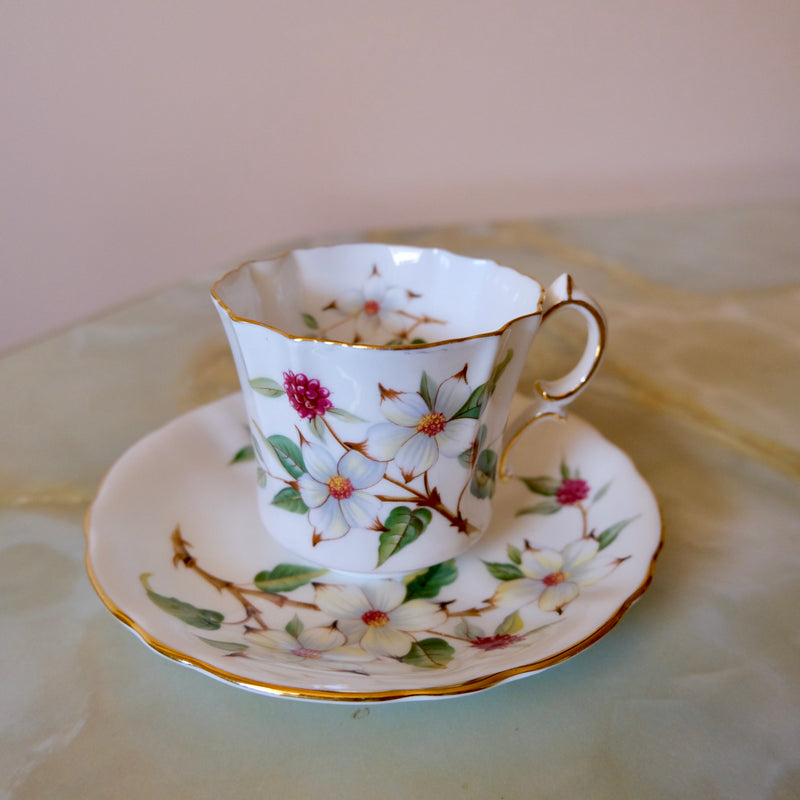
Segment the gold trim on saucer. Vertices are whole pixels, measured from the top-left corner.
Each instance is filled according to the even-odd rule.
[[[128,627],[149,647],[166,658],[207,673],[217,679],[260,694],[295,699],[351,703],[384,702],[418,698],[455,696],[481,691],[524,675],[541,671],[569,659],[598,641],[616,626],[631,606],[649,587],[653,578],[655,565],[664,543],[663,515],[659,512],[661,528],[659,541],[650,562],[647,574],[637,589],[626,598],[613,615],[589,635],[562,651],[530,663],[513,667],[463,682],[423,688],[387,690],[364,692],[337,691],[294,687],[246,678],[219,668],[177,650],[153,637],[138,623],[111,600],[95,574],[91,559],[91,505],[84,518],[84,531],[86,539],[85,565],[90,582],[101,601],[118,620]]]

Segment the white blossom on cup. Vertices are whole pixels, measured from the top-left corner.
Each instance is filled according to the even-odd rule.
[[[376,264],[361,286],[344,289],[341,294],[313,313],[306,311],[300,312],[303,323],[315,337],[355,343],[367,342],[371,344],[392,346],[424,343],[424,339],[419,336],[421,326],[445,325],[447,321],[433,317],[426,313],[416,313],[412,307],[423,298],[421,294],[406,287],[391,284],[385,280]]]
[[[393,461],[404,475],[413,478],[431,469],[442,455],[449,458],[457,458],[472,446],[476,425],[474,416],[463,415],[473,392],[460,373],[446,379],[437,387],[427,375],[423,377],[423,391],[416,393],[388,391],[380,409],[388,422],[374,424],[368,431],[368,453],[380,461]]]
[[[366,528],[373,524],[381,506],[381,501],[367,489],[378,483],[384,475],[385,466],[381,463],[370,459],[355,450],[349,450],[337,461],[331,453],[320,445],[311,444],[304,450],[304,462],[307,471],[297,479],[298,490],[303,501],[308,508],[309,521],[325,540],[343,537],[351,528]]]
[[[347,291],[336,300],[336,308],[344,314],[355,318],[358,332],[364,338],[372,337],[381,327],[395,332],[404,326],[405,320],[399,312],[404,309],[409,299],[408,291],[396,286],[390,286],[380,274],[374,271],[360,289],[352,289]]]

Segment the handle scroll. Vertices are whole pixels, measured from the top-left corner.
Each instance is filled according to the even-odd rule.
[[[607,330],[605,316],[597,303],[574,285],[570,275],[564,273],[547,288],[541,306],[541,321],[539,329],[556,312],[566,308],[579,312],[585,320],[587,328],[587,341],[578,363],[565,375],[554,380],[537,381],[535,385],[538,396],[529,401],[527,406],[507,427],[504,437],[499,469],[500,479],[507,480],[512,476],[507,462],[510,452],[522,434],[534,423],[545,417],[565,418],[567,404],[581,392],[599,367],[606,346]]]

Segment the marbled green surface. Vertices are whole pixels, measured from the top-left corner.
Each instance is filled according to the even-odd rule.
[[[176,415],[237,388],[224,337],[208,296],[209,274],[0,358],[2,425],[0,456],[0,798],[243,797],[401,798],[434,796],[468,798],[611,797],[800,798],[800,643],[796,618],[800,600],[800,422],[800,203],[773,207],[689,210],[573,220],[514,222],[412,231],[376,231],[347,237],[437,246],[474,256],[488,256],[547,281],[568,270],[607,310],[611,328],[607,360],[589,391],[575,403],[575,411],[630,454],[662,504],[666,540],[652,587],[618,626],[589,650],[547,672],[473,695],[441,700],[376,706],[318,705],[252,695],[160,658],[116,622],[98,599],[84,574],[83,516],[105,471],[129,445]],[[574,332],[564,325],[552,338],[558,352],[570,353]]]

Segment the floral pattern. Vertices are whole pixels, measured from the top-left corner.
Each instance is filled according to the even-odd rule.
[[[548,548],[537,549],[529,546],[519,555],[518,564],[522,577],[510,579],[501,584],[492,600],[499,606],[519,607],[536,601],[542,610],[562,613],[564,607],[578,596],[581,588],[590,585],[610,573],[616,565],[614,561],[601,562],[597,559],[599,544],[595,538],[583,538],[569,543],[560,551]]]
[[[470,447],[475,433],[475,423],[460,411],[468,406],[471,390],[459,374],[446,378],[432,395],[430,382],[425,391],[414,393],[394,393],[382,405],[381,410],[387,422],[373,425],[368,431],[369,451],[380,461],[393,461],[408,480],[424,473],[437,463],[440,453],[447,458],[456,458]]]
[[[424,599],[407,599],[407,588],[396,580],[383,580],[358,586],[321,585],[316,588],[316,602],[320,609],[336,620],[337,629],[343,633],[347,639],[374,656],[403,657],[409,652],[419,633],[436,627],[446,621],[446,614],[442,609]]]
[[[291,405],[301,418],[313,420],[322,415],[333,406],[329,398],[330,393],[328,389],[321,386],[318,379],[308,379],[305,374],[298,374],[288,371],[283,373],[283,387]]]
[[[180,599],[159,594],[153,587],[157,580],[150,572],[139,578],[149,599],[165,612],[203,632],[202,642],[232,657],[271,662],[324,664],[324,669],[366,675],[379,674],[382,665],[401,664],[408,670],[453,668],[468,659],[488,658],[497,651],[520,647],[562,621],[587,587],[602,581],[630,557],[608,552],[634,518],[623,519],[599,531],[592,524],[593,510],[611,488],[610,480],[592,495],[591,484],[563,463],[558,477],[540,476],[519,479],[531,493],[545,499],[519,509],[516,515],[570,513],[559,530],[560,546],[528,539],[506,545],[505,560],[481,562],[496,587],[490,598],[465,608],[451,589],[459,577],[459,560],[451,560],[402,579],[382,579],[343,584],[325,570],[301,564],[282,563],[257,573],[251,583],[238,583],[207,571],[177,527],[172,534],[173,566],[192,571],[198,580],[231,597],[240,610],[234,613],[199,607]],[[314,464],[305,479],[323,485],[323,479],[352,476],[361,483],[379,478],[376,463],[351,450],[338,463],[308,451],[307,460]],[[319,510],[329,503],[348,525],[342,501],[315,487]],[[363,507],[353,514],[367,513]]]
[[[384,464],[366,458],[355,450],[349,450],[336,462],[330,452],[318,445],[307,446],[304,458],[307,472],[299,476],[297,481],[299,494],[308,511],[309,520],[317,533],[320,539],[333,539],[343,537],[352,527],[365,528],[371,525],[379,513],[381,501],[368,490],[381,480],[384,474]]]
[[[305,328],[316,338],[389,346],[425,343],[425,339],[419,336],[418,330],[421,326],[436,325],[445,325],[446,321],[416,311],[415,306],[423,295],[405,288],[389,284],[375,265],[370,275],[360,289],[348,289],[314,313],[302,312],[301,317]]]
[[[296,614],[284,629],[272,630],[248,630],[245,634],[246,641],[252,646],[251,655],[256,658],[262,657],[282,660],[295,663],[318,660],[351,663],[371,660],[373,656],[359,648],[345,646],[347,637],[333,625],[320,626],[307,629]]]
[[[367,426],[364,440],[354,442],[341,428],[347,425],[366,424],[363,419],[335,405],[336,387],[325,386],[314,376],[285,370],[282,382],[268,377],[251,378],[250,385],[259,395],[276,400],[284,397],[306,428],[296,424],[296,438],[263,432],[254,418],[251,427],[255,434],[251,452],[258,460],[260,486],[276,485],[270,504],[289,513],[307,515],[312,545],[343,538],[353,529],[374,531],[377,568],[424,534],[435,515],[461,534],[468,535],[480,527],[471,522],[466,511],[466,497],[487,501],[494,492],[497,458],[481,416],[514,352],[509,349],[494,367],[487,381],[476,386],[469,384],[468,365],[440,381],[423,371],[417,389],[387,387],[379,383],[373,388],[385,421]],[[441,460],[450,460],[455,471],[463,471],[463,480],[446,490],[432,472]]]

